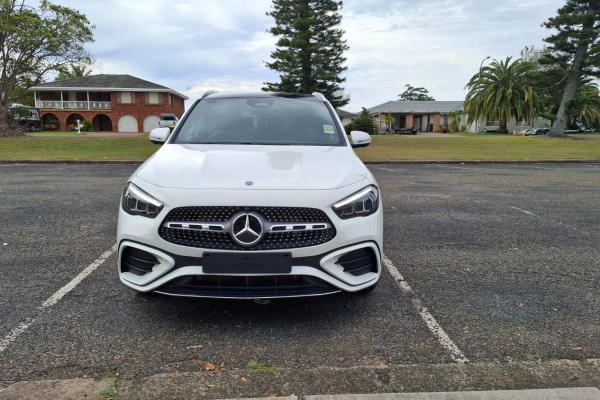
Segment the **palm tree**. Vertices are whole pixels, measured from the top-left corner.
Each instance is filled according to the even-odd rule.
[[[81,77],[89,76],[92,72],[91,66],[88,70],[86,65],[69,64],[71,65],[62,68],[58,70],[58,75],[55,80],[63,80]]]
[[[473,76],[465,87],[469,90],[464,105],[465,112],[468,116],[467,123],[471,124],[479,118],[484,117],[488,120],[499,120],[499,127],[498,132],[507,132],[507,121],[514,116],[518,121],[523,120],[530,121],[536,116],[539,106],[538,95],[529,83],[529,75],[535,68],[534,64],[517,59],[511,64],[511,57],[507,57],[505,61],[499,61],[495,60],[483,68]]]
[[[570,122],[578,121],[583,122],[588,127],[600,125],[600,90],[593,84],[585,84],[580,86],[574,99],[567,103],[567,113],[572,121]]]

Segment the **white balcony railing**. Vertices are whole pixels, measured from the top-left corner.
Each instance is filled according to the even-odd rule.
[[[104,110],[111,110],[111,102],[109,101],[54,101],[36,100],[36,107],[43,109],[73,109]]]

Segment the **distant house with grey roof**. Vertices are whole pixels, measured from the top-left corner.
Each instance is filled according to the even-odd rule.
[[[188,97],[170,88],[129,75],[100,74],[77,78],[41,83],[28,89],[34,92],[36,107],[40,109],[43,128],[52,127],[57,130],[67,130],[69,125],[75,125],[77,120],[90,119],[93,131],[144,132],[148,132],[157,127],[161,114],[174,114],[180,118],[184,111],[184,102]]]
[[[379,125],[381,133],[385,131],[385,117],[391,115],[395,120],[392,128],[405,129],[415,127],[422,132],[433,132],[440,131],[442,127],[447,126],[452,122],[449,113],[463,108],[464,101],[390,101],[368,109],[368,110],[375,118]],[[499,128],[499,121],[486,121],[483,117],[467,126],[468,116],[463,113],[461,117],[461,130],[464,126],[468,132],[479,132],[483,131],[494,132]],[[528,127],[538,128],[550,126],[550,121],[540,117],[536,117],[529,121],[518,121],[513,117],[507,121],[508,132],[519,131],[523,128]]]
[[[415,126],[420,132],[437,131],[443,126],[447,126],[449,122],[448,113],[462,108],[464,101],[390,101],[371,108],[367,110],[379,120],[380,128],[383,132],[385,117],[389,115],[394,117],[395,121],[392,128],[405,129],[409,129]]]
[[[343,126],[345,126],[352,122],[352,121],[358,114],[350,112],[337,108],[336,107],[336,112],[339,117],[341,121]]]

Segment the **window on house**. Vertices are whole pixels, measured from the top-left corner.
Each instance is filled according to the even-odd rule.
[[[117,92],[117,103],[127,104],[131,104],[135,102],[135,93],[131,92]]]
[[[148,104],[162,104],[162,94],[157,92],[148,92],[146,93],[145,94],[145,103]]]

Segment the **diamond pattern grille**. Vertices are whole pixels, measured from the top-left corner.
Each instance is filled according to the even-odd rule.
[[[180,207],[170,211],[159,230],[159,235],[165,240],[175,244],[191,247],[210,249],[247,251],[289,249],[313,246],[325,243],[335,238],[336,232],[328,217],[322,210],[313,208],[283,207]],[[170,222],[209,222],[218,224],[229,220],[240,211],[248,212],[252,211],[261,215],[268,221],[274,223],[292,223],[300,225],[304,223],[330,223],[332,227],[328,229],[317,230],[274,232],[266,233],[262,240],[252,247],[244,247],[235,242],[227,231],[198,231],[167,228],[164,224]]]

